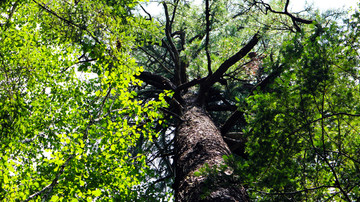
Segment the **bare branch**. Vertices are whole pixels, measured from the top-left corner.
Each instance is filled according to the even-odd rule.
[[[265,11],[266,14],[268,10],[269,11],[273,13],[286,15],[290,17],[297,32],[301,32],[301,30],[297,22],[306,24],[310,24],[313,23],[313,20],[308,20],[297,17],[292,14],[288,12],[289,0],[287,0],[285,6],[284,11],[279,11],[273,10],[271,6],[267,3],[265,3],[262,1],[259,2],[255,1],[255,4],[259,4],[263,5],[266,9],[266,13]]]
[[[206,24],[206,31],[205,48],[207,60],[208,75],[210,75],[212,74],[211,65],[211,59],[209,50],[209,46],[210,30],[210,15],[209,0],[206,0],[205,2],[205,6]]]
[[[220,79],[227,70],[233,65],[241,59],[247,55],[247,53],[251,51],[253,47],[257,44],[260,38],[260,37],[259,33],[256,33],[250,41],[239,51],[231,57],[222,63],[220,66],[213,74],[208,76],[205,81],[201,84],[198,98],[198,102],[202,104],[204,97],[205,94],[213,84],[220,80]]]
[[[135,77],[157,88],[162,89],[171,90],[175,90],[176,88],[176,86],[168,79],[160,75],[155,74],[150,72],[141,72],[140,75],[139,75]]]
[[[145,8],[140,4],[139,4],[142,10],[149,16],[149,19],[151,22],[152,18],[151,14],[147,12]]]
[[[159,57],[156,57],[147,51],[145,48],[141,47],[140,48],[141,50],[151,58],[153,58],[165,71],[171,74],[172,74],[174,73],[170,71],[158,58]]]
[[[229,131],[235,124],[239,122],[243,124],[244,126],[246,123],[246,119],[245,121],[244,112],[242,111],[238,111],[238,110],[234,112],[233,113],[225,122],[221,127],[220,130],[222,135],[223,135],[229,132]]]
[[[164,2],[163,1],[164,12],[165,10],[166,23],[165,30],[166,38],[170,46],[170,47],[169,51],[173,59],[175,66],[174,72],[175,76],[175,81],[173,82],[177,85],[179,84],[181,80],[180,77],[180,64],[179,53],[173,42],[172,38],[171,37],[171,22],[169,16],[168,8],[166,3]]]

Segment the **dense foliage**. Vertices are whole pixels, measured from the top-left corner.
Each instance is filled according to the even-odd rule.
[[[0,2],[0,200],[7,201],[146,201],[167,201],[174,195],[171,190],[176,169],[173,159],[176,128],[182,121],[180,115],[183,100],[190,93],[204,97],[201,101],[235,155],[226,158],[235,170],[223,166],[222,170],[231,170],[231,179],[240,179],[253,201],[360,201],[360,146],[359,41],[360,12],[356,12],[350,17],[334,12],[323,15],[313,11],[293,15],[287,8],[289,1],[273,1],[269,4],[256,0],[237,1],[233,0],[205,1],[203,5],[177,0],[162,2],[163,13],[152,17],[138,1],[106,0],[59,1],[41,0],[19,0]],[[218,77],[213,76],[235,55],[254,42],[248,51]],[[206,167],[201,174],[217,175],[218,170]],[[206,90],[201,88],[210,82]]]
[[[140,28],[150,28],[149,23],[140,18],[132,17],[130,12],[137,1],[116,2],[100,1],[8,1],[1,4],[0,59],[0,129],[1,133],[0,182],[0,200],[5,201],[39,199],[57,201],[105,199],[113,198],[121,200],[129,200],[135,197],[138,193],[129,191],[143,179],[146,168],[144,155],[133,148],[140,137],[148,141],[155,137],[150,121],[155,121],[161,117],[156,108],[167,105],[162,98],[146,102],[136,99],[134,90],[142,83],[134,77],[142,70],[128,52],[138,45],[130,33],[142,35]]]
[[[267,93],[256,92],[246,100],[249,105],[248,120],[251,126],[247,130],[249,160],[244,164],[246,169],[242,170],[249,182],[255,182],[257,191],[262,191],[261,199],[265,200],[332,200],[339,201],[343,200],[354,201],[359,200],[359,159],[357,154],[359,150],[359,115],[359,72],[358,41],[359,34],[353,28],[358,26],[358,14],[355,14],[346,26],[339,26],[333,23],[326,27],[314,27],[311,32],[296,36],[283,45],[282,55],[278,61],[268,65],[281,66],[283,72],[275,81]]]

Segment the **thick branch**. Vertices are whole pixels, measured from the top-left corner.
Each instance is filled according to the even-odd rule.
[[[275,67],[273,71],[263,80],[254,87],[253,88],[251,92],[251,94],[252,94],[254,90],[258,89],[258,88],[263,92],[267,91],[267,87],[274,82],[277,77],[283,72],[284,66],[285,65],[280,65],[276,67]]]
[[[198,98],[198,102],[202,102],[205,94],[213,84],[217,82],[229,68],[245,56],[246,56],[248,52],[250,52],[253,47],[258,43],[260,37],[258,32],[253,37],[249,42],[249,43],[245,45],[242,49],[235,54],[220,65],[220,66],[213,74],[208,76],[205,81],[200,87],[200,90]]]
[[[244,125],[246,124],[246,121],[244,116],[244,112],[242,111],[235,111],[225,122],[221,127],[220,130],[222,135],[223,135],[229,132],[229,131],[238,121]]]
[[[246,56],[248,52],[250,52],[253,47],[258,43],[260,37],[258,33],[257,32],[249,42],[248,44],[247,44],[239,51],[234,55],[221,64],[219,68],[213,74],[207,78],[204,84],[204,87],[209,87],[211,86],[218,81],[227,70],[233,65],[245,56]]]
[[[206,110],[209,111],[235,111],[237,108],[237,106],[231,105],[208,105],[207,107],[206,105]]]
[[[155,74],[150,72],[140,72],[142,73],[138,76],[135,76],[139,79],[157,88],[164,90],[175,90],[176,88],[176,86],[168,79],[160,75]]]
[[[177,0],[175,3],[174,8],[172,14],[172,16],[170,22],[170,27],[172,27],[175,17],[177,8],[179,3],[179,0]]]
[[[185,83],[181,85],[176,88],[176,92],[180,92],[181,90],[185,90],[202,82],[205,81],[206,78],[202,78],[200,79],[195,79],[189,82]]]

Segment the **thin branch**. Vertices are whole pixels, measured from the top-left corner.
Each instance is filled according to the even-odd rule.
[[[179,53],[173,42],[172,38],[171,37],[171,23],[169,17],[168,8],[166,3],[164,2],[163,1],[164,12],[165,10],[166,23],[165,30],[166,38],[170,46],[169,50],[172,57],[174,61],[175,67],[174,73],[175,75],[175,80],[174,82],[177,86],[181,80],[180,79],[180,64]]]
[[[152,21],[152,17],[150,13],[148,13],[144,7],[140,4],[139,4],[142,10],[149,16],[149,20]]]
[[[207,60],[208,75],[212,75],[211,64],[211,59],[209,50],[209,46],[210,30],[210,15],[209,0],[206,0],[205,2],[205,6],[206,24],[206,33],[205,44],[205,48]]]
[[[53,179],[52,183],[46,186],[41,190],[33,194],[23,202],[27,202],[31,200],[40,195],[48,190],[48,191],[44,196],[43,200],[41,201],[46,201],[48,199],[49,195],[52,191],[55,186],[58,182],[59,178],[64,171],[65,168],[73,157],[74,157],[74,155],[70,155],[70,156],[65,162],[65,163],[60,166],[60,169],[57,174],[55,178],[56,179]]]
[[[18,2],[17,0],[12,7],[12,8],[9,14],[6,22],[4,26],[4,32],[6,31],[10,24],[11,19],[18,5],[19,0]]]
[[[79,24],[75,24],[75,23],[60,16],[54,11],[49,8],[44,4],[40,3],[35,0],[33,0],[33,2],[40,6],[43,9],[47,12],[51,14],[61,20],[67,23],[68,24],[78,28],[82,30],[85,30],[91,37],[92,38],[99,44],[101,44],[101,42],[95,37],[93,35],[87,28],[86,30],[86,27],[78,25]]]
[[[287,0],[285,6],[284,11],[279,11],[273,10],[271,6],[267,3],[265,3],[262,1],[259,2],[255,1],[255,4],[262,4],[266,9],[266,14],[268,10],[269,11],[273,13],[286,15],[290,17],[297,32],[301,32],[301,30],[298,24],[296,23],[298,22],[306,24],[310,24],[313,23],[313,20],[308,20],[297,17],[290,13],[288,11],[289,0]]]
[[[155,60],[165,71],[171,74],[173,74],[173,72],[171,72],[161,61],[160,62],[158,58],[154,56],[145,49],[146,48],[140,47],[141,50],[146,54]]]
[[[311,191],[324,188],[337,188],[336,186],[328,185],[324,185],[322,186],[311,188],[309,188],[301,190],[290,192],[283,192],[273,193],[269,193],[261,191],[256,191],[259,193],[269,195],[292,195],[297,194],[303,192]]]
[[[341,112],[337,113],[323,115],[325,116],[308,122],[299,128],[295,130],[294,130],[289,134],[293,134],[296,133],[305,127],[322,120],[326,118],[329,118],[333,116],[343,115],[350,116],[359,117],[360,115],[360,114],[352,114]]]
[[[46,186],[41,190],[35,193],[25,200],[22,202],[27,202],[33,199],[38,196],[44,192],[48,189],[49,189],[52,184],[50,184]]]
[[[316,148],[314,148],[317,154],[321,157],[322,157],[325,162],[329,167],[335,179],[335,185],[336,185],[335,187],[339,189],[346,199],[346,200],[350,202],[351,200],[348,195],[342,187],[340,183],[339,178],[337,174],[337,173],[334,168],[330,163],[326,157],[326,156],[319,153]]]

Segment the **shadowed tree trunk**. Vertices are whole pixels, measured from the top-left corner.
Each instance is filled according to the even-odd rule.
[[[175,143],[176,179],[175,178],[176,201],[249,201],[245,190],[239,183],[227,182],[228,179],[222,175],[230,175],[232,170],[229,168],[224,172],[215,172],[215,175],[204,174],[199,176],[193,174],[207,165],[211,168],[218,167],[224,163],[223,156],[232,154],[221,135],[220,131],[214,124],[210,117],[202,108],[191,103],[187,103],[187,105],[183,111],[182,118],[183,122],[178,126]]]

